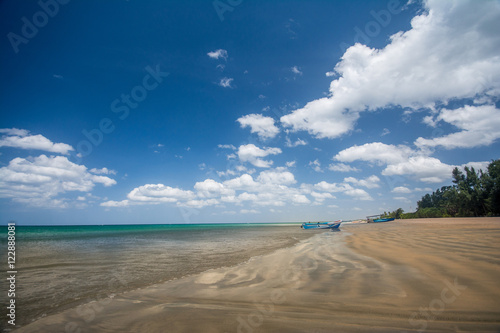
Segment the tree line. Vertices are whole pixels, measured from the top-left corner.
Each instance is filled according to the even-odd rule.
[[[403,209],[399,208],[392,212],[384,212],[383,217],[390,217],[398,219],[417,218],[460,217],[500,216],[500,159],[491,162],[487,167],[486,171],[481,170],[477,171],[472,167],[465,167],[463,172],[456,166],[452,172],[452,186],[444,186],[430,194],[425,194],[417,203],[417,211],[409,213],[404,213]]]

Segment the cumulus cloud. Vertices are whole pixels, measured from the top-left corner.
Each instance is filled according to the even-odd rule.
[[[426,139],[421,137],[415,141],[415,145],[422,148],[440,146],[447,149],[462,148],[469,148],[489,145],[500,138],[500,110],[493,105],[471,106],[467,105],[453,110],[446,109],[442,109],[436,117],[429,116],[425,120],[426,123],[435,126],[438,122],[442,121],[452,125],[459,129],[460,131],[440,137],[430,139]]]
[[[312,191],[310,194],[313,198],[314,196],[315,201],[319,203],[324,203],[322,202],[326,199],[333,199],[337,198],[330,193],[326,192],[321,193]]]
[[[414,150],[407,146],[403,145],[389,145],[378,142],[374,142],[359,146],[356,145],[339,152],[333,159],[343,162],[364,161],[380,165],[386,165],[386,168],[382,171],[382,175],[388,176],[401,175],[407,175],[423,182],[434,183],[439,183],[451,178],[451,173],[455,165],[450,165],[443,163],[438,159],[433,157],[427,156],[424,151]],[[471,162],[467,165],[473,165],[482,166],[485,162]]]
[[[332,171],[343,172],[349,172],[354,171],[352,172],[357,172],[361,171],[359,169],[348,165],[343,163],[333,163],[329,165],[328,169]]]
[[[245,145],[242,145],[238,148],[237,155],[241,162],[247,162],[257,167],[266,168],[270,167],[273,163],[273,161],[263,160],[263,158],[272,155],[276,155],[282,153],[281,149],[277,148],[266,148],[262,149],[258,147],[253,144],[249,144]]]
[[[353,184],[355,185],[364,187],[369,188],[377,188],[381,186],[379,184],[380,180],[377,176],[373,175],[367,178],[359,180],[353,177],[348,177],[344,179],[344,182]]]
[[[398,163],[407,161],[409,157],[414,153],[412,149],[403,145],[395,146],[397,145],[390,145],[379,142],[375,142],[369,143],[360,146],[356,145],[339,152],[333,159],[343,162],[351,162],[359,160],[364,161],[375,162],[380,165]]]
[[[233,196],[236,192],[232,189],[228,188],[223,184],[219,183],[214,180],[210,179],[206,179],[205,181],[201,182],[197,182],[193,188],[198,192],[198,196],[205,198],[209,198],[223,196]]]
[[[103,202],[99,205],[101,206],[106,207],[125,207],[129,206],[129,200],[116,201],[112,201],[113,200],[109,201]]]
[[[134,189],[127,195],[127,198],[132,201],[139,202],[157,203],[164,202],[169,202],[173,203],[182,200],[187,200],[194,199],[195,195],[192,191],[188,191],[177,188],[175,188],[161,184],[148,184],[141,186]]]
[[[346,194],[358,200],[369,201],[373,200],[373,199],[365,190],[361,189],[352,189],[345,191],[345,195]]]
[[[311,161],[310,160],[309,165],[314,171],[319,172],[323,172],[323,170],[321,168],[321,164],[317,158],[315,161]]]
[[[29,131],[24,129],[10,128],[3,128],[5,129],[0,129],[0,133],[13,136],[19,136],[23,137],[28,135],[29,133]]]
[[[90,192],[96,184],[101,184],[105,186],[111,186],[116,184],[115,180],[105,176],[96,175],[89,173],[84,165],[80,165],[73,163],[63,156],[51,156],[41,155],[34,158],[16,158],[10,161],[7,166],[0,168],[0,197],[9,198],[17,202],[21,202],[29,205],[41,207],[57,207],[61,208],[68,207],[68,200],[64,198],[57,198],[57,196],[68,192]]]
[[[336,183],[329,183],[325,181],[322,181],[314,185],[314,187],[316,190],[333,193],[339,192],[343,192],[354,189],[351,185],[343,183],[340,184]]]
[[[237,122],[239,122],[242,128],[250,127],[251,133],[256,133],[262,139],[268,139],[273,138],[279,133],[279,129],[274,124],[274,119],[270,117],[266,117],[260,114],[248,114],[250,115],[243,116],[237,119]]]
[[[296,131],[305,130],[319,138],[336,138],[353,130],[361,112],[392,106],[414,109],[429,107],[455,99],[477,98],[479,96],[498,96],[500,92],[500,39],[495,31],[500,31],[500,7],[497,2],[483,2],[478,6],[476,1],[449,1],[429,0],[425,2],[426,10],[412,19],[410,31],[395,33],[390,39],[390,43],[382,49],[375,49],[359,44],[348,48],[335,68],[338,78],[331,82],[329,96],[309,102],[304,107],[280,118],[282,123]]]
[[[359,200],[371,200],[370,195],[364,190],[355,188],[348,183],[334,184],[322,182],[315,185],[305,184],[298,186],[294,175],[284,166],[260,172],[255,178],[248,174],[244,174],[222,182],[210,179],[195,183],[193,190],[186,190],[172,187],[162,184],[148,184],[133,189],[127,196],[127,200],[117,201],[111,200],[100,204],[104,207],[125,207],[133,205],[170,203],[181,207],[202,208],[208,206],[212,206],[232,204],[237,206],[246,205],[257,207],[267,206],[272,207],[277,207],[289,205],[305,205],[309,204],[318,205],[323,204],[325,200],[335,199],[333,192],[341,193]]]
[[[388,165],[382,172],[383,175],[391,176],[394,175],[408,175],[416,177],[422,182],[435,183],[443,182],[445,180],[451,178],[451,173],[454,166],[442,163],[439,159],[425,156],[413,156],[406,161]]]
[[[257,178],[257,181],[263,184],[290,185],[297,183],[294,176],[292,173],[281,168],[278,168],[274,170],[268,170],[261,172]]]
[[[390,192],[397,193],[408,194],[412,192],[409,188],[402,186],[398,187],[396,187]]]
[[[355,122],[359,117],[358,112],[347,112],[342,108],[336,106],[337,103],[331,98],[322,98],[308,103],[302,108],[294,111],[290,114],[281,117],[280,120],[285,126],[290,127],[294,130],[305,130],[319,138],[335,138],[347,133],[352,130]]]
[[[0,140],[0,147],[10,147],[23,149],[36,150],[40,150],[48,152],[57,153],[67,155],[75,149],[71,146],[64,143],[54,143],[45,137],[39,134],[37,135],[30,135],[28,130],[13,128],[8,129],[0,129],[0,133],[4,134]]]
[[[220,58],[227,60],[228,54],[227,50],[221,49],[217,49],[217,50],[209,52],[207,54],[210,58],[218,60]]]

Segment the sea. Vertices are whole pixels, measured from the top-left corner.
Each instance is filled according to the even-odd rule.
[[[16,226],[16,328],[41,318],[83,304],[113,296],[120,293],[199,273],[216,268],[233,266],[247,261],[253,257],[271,253],[280,248],[291,246],[314,234],[300,229],[300,224],[242,224],[228,224],[109,225],[97,226]],[[9,287],[7,283],[7,227],[1,226],[0,231],[0,255],[0,273],[5,276],[0,279],[1,302],[3,310],[8,303],[7,292]],[[2,314],[0,324],[3,329],[9,326]]]

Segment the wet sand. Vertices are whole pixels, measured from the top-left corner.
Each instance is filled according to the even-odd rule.
[[[500,332],[500,218],[481,218],[477,219],[452,219],[410,220],[381,223],[342,225],[342,232],[320,232],[290,248],[281,249],[271,254],[257,257],[234,267],[218,269],[121,294],[111,299],[104,299],[43,318],[15,332],[308,332],[312,333],[331,332],[472,331]]]

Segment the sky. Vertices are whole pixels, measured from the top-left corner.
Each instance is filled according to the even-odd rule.
[[[416,210],[417,201],[425,194],[451,183],[452,168],[468,166],[484,170],[489,162],[500,157],[500,1],[402,1],[259,1],[237,0],[170,1],[159,0],[99,1],[54,0],[26,1],[7,0],[0,2],[0,210],[2,225],[12,220],[25,225],[255,222],[321,221],[359,218],[401,208],[408,212]]]

